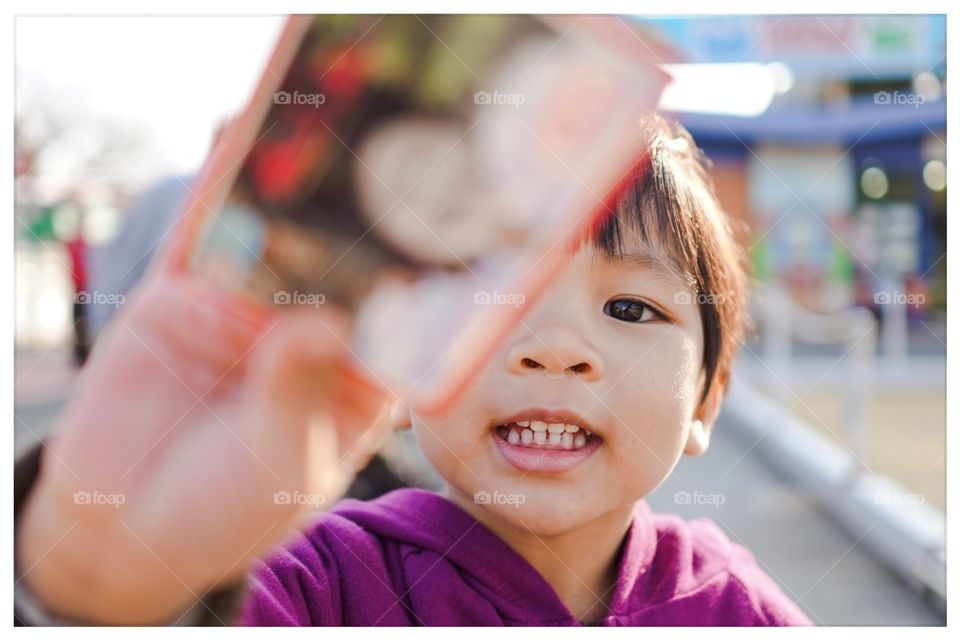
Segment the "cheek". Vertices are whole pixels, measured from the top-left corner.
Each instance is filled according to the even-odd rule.
[[[460,456],[459,452],[463,450],[459,439],[463,437],[455,427],[453,421],[440,418],[424,418],[413,414],[411,421],[412,431],[419,446],[424,455],[430,463],[441,475],[446,476]]]
[[[429,463],[446,481],[456,483],[460,480],[474,478],[480,474],[480,453],[484,426],[477,421],[478,413],[471,401],[472,394],[465,392],[449,410],[438,416],[422,416],[412,413],[411,418],[412,431],[421,450]]]
[[[606,394],[605,401],[609,404],[611,399],[616,398],[621,410],[631,415],[661,413],[688,413],[692,411],[697,392],[702,348],[698,342],[680,331],[662,337],[651,346],[644,348],[639,355],[628,349],[620,350],[616,356],[616,365],[611,373],[617,385]]]
[[[491,407],[509,383],[504,366],[507,348],[506,343],[499,352],[489,359],[483,368],[475,372],[471,380],[443,414],[426,416],[411,412],[411,425],[414,436],[426,460],[448,485],[468,496],[478,490],[511,492],[510,482],[500,469],[501,462],[490,433]]]
[[[692,413],[694,406],[698,400],[700,376],[702,365],[702,343],[686,336],[680,341],[674,353],[675,363],[671,369],[674,373],[671,383],[672,397],[686,406],[688,413]]]
[[[694,410],[697,395],[700,349],[696,341],[686,336],[665,337],[637,363],[635,359],[624,358],[621,371],[628,371],[606,397],[605,401],[617,416],[616,427],[622,435],[611,451],[621,464],[639,468],[638,482],[656,485],[670,473],[678,461],[686,442],[689,422]]]

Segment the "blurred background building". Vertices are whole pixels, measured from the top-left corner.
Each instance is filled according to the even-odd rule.
[[[873,294],[885,291],[887,279],[903,285],[907,293],[924,293],[924,301],[907,307],[912,320],[941,320],[945,308],[946,180],[945,19],[937,16],[760,16],[659,20],[647,22],[675,47],[685,63],[674,68],[679,84],[664,97],[663,107],[674,111],[715,163],[718,192],[729,210],[746,221],[752,231],[751,254],[756,276],[761,282],[780,281],[798,301],[815,310],[830,311],[853,304],[879,308]],[[916,335],[922,340],[928,332],[915,322]]]

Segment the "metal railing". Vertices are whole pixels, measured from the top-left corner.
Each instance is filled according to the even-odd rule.
[[[876,350],[878,338],[877,323],[871,311],[863,307],[852,306],[832,314],[816,313],[796,303],[786,291],[776,286],[770,286],[751,298],[753,315],[762,323],[763,333],[762,358],[780,383],[770,389],[778,399],[789,404],[794,380],[793,369],[793,347],[795,339],[813,345],[837,345],[842,351],[840,358],[849,358],[848,375],[844,378],[847,389],[844,395],[844,438],[848,447],[862,460],[865,454],[869,403],[874,387],[874,374],[877,362]]]

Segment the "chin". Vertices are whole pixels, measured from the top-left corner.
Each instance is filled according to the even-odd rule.
[[[580,527],[602,514],[595,504],[583,502],[584,498],[558,495],[553,491],[521,491],[514,495],[523,496],[522,501],[511,504],[484,504],[478,506],[504,523],[516,529],[530,532],[542,537],[558,535]]]
[[[587,518],[582,518],[565,510],[561,510],[554,507],[549,507],[541,509],[529,509],[510,523],[541,537],[549,537],[564,534],[583,525]]]

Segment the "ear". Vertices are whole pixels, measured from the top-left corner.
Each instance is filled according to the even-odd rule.
[[[692,417],[688,432],[684,453],[691,456],[699,456],[706,452],[709,446],[710,436],[721,407],[727,380],[718,375],[714,379],[707,397],[699,404]],[[701,375],[701,390],[705,382],[705,377]]]
[[[401,399],[394,400],[390,411],[389,418],[390,426],[395,429],[400,430],[412,428],[409,408],[405,405]]]

